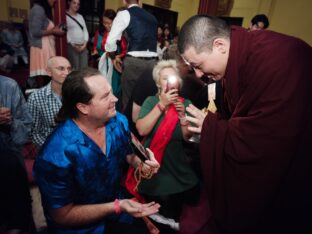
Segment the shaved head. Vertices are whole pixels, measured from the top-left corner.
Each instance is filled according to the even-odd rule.
[[[192,47],[199,53],[206,50],[211,51],[212,49],[213,41],[218,38],[230,39],[230,27],[226,23],[226,22],[218,18],[205,15],[196,15],[187,20],[184,25],[183,25],[179,34],[178,45],[179,54],[183,54],[188,48]]]

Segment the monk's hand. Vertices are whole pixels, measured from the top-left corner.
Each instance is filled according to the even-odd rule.
[[[151,174],[156,174],[158,171],[160,167],[160,165],[156,159],[155,160],[154,153],[148,148],[146,148],[148,154],[148,158],[150,159],[144,161],[142,168],[143,172],[147,172],[151,171],[153,173]]]
[[[160,205],[158,203],[152,202],[144,204],[133,200],[127,199],[123,199],[125,200],[120,200],[120,207],[123,212],[127,212],[129,214],[134,217],[143,217],[151,215],[157,213],[159,210]]]
[[[174,105],[176,109],[176,110],[178,113],[179,120],[180,119],[185,117],[185,108],[183,103],[180,99],[176,99],[175,103],[174,101]]]
[[[186,111],[192,115],[190,117],[189,114],[186,118],[186,119],[193,124],[188,126],[188,130],[194,133],[196,133],[200,134],[202,129],[202,127],[204,120],[208,113],[205,113],[203,112],[199,109],[194,106],[195,105],[190,104],[187,108],[186,106]]]

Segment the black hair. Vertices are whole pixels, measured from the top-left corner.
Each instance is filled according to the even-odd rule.
[[[213,42],[216,38],[220,38],[230,39],[230,28],[225,21],[219,18],[205,15],[196,15],[187,20],[180,30],[178,41],[178,49],[181,55],[190,47],[194,47],[195,51],[199,53],[205,50],[212,51]]]
[[[99,31],[102,35],[103,32],[104,34],[105,28],[102,22],[103,21],[103,17],[106,17],[113,21],[116,16],[116,12],[112,9],[106,9],[103,13],[101,17],[99,27]]]
[[[269,22],[268,17],[264,14],[259,14],[255,16],[254,16],[251,21],[252,26],[253,25],[257,25],[259,22],[263,22],[264,26],[263,29],[265,29],[269,27]]]
[[[76,108],[77,103],[81,103],[86,104],[90,103],[90,102],[93,97],[93,95],[90,90],[85,80],[86,78],[101,74],[99,71],[93,68],[86,68],[79,71],[74,71],[69,74],[65,80],[62,86],[62,106],[56,118],[57,122],[62,122],[69,118],[74,118],[78,117],[79,110]]]

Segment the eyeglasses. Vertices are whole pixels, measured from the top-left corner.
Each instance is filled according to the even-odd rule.
[[[62,72],[64,72],[66,69],[69,73],[70,72],[72,71],[72,67],[69,67],[59,66],[57,67],[53,67],[56,69]]]
[[[200,70],[201,65],[193,65],[189,62],[182,56],[180,56],[186,65],[195,71],[196,70]]]

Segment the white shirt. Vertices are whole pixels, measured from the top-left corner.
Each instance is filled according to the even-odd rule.
[[[86,26],[85,21],[81,15],[77,13],[76,15],[70,15],[74,18],[83,26],[83,31],[81,28],[75,21],[68,16],[66,14],[67,33],[67,42],[71,44],[84,44],[84,42],[89,40],[89,36],[88,31]]]
[[[125,10],[118,12],[112,24],[111,30],[109,34],[106,42],[105,49],[108,52],[113,52],[117,50],[117,46],[116,41],[120,40],[123,32],[129,25],[130,21],[130,15],[129,11]],[[127,53],[128,54],[135,57],[156,57],[159,55],[155,52],[151,51],[132,51]],[[130,4],[128,8],[135,7],[139,7],[139,5],[137,4]]]

